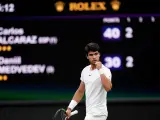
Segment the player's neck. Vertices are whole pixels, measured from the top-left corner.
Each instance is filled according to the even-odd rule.
[[[90,69],[92,70],[96,69],[96,66],[92,64],[91,63],[91,68]]]

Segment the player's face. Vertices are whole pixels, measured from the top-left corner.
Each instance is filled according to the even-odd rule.
[[[98,51],[92,52],[94,51],[90,51],[89,53],[88,51],[88,56],[87,57],[90,63],[91,64],[95,64],[98,60],[99,62],[100,57],[100,53]]]

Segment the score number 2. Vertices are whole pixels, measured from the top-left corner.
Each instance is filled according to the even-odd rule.
[[[118,27],[114,27],[104,26],[102,29],[103,35],[103,39],[106,40],[116,40],[120,39],[121,35],[121,27],[116,26]],[[126,34],[125,32],[125,36],[127,39],[132,38],[133,38],[133,29],[130,27],[126,27],[125,30]]]
[[[105,56],[104,59],[104,64],[107,68],[114,69],[121,69],[122,67],[122,58],[119,56],[111,56],[113,57],[109,56]],[[131,68],[135,65],[133,63],[134,61],[134,60],[132,56],[127,56],[125,60],[126,62],[125,63],[125,67],[127,68]]]

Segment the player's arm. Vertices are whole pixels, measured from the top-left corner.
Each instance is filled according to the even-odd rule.
[[[67,109],[66,113],[69,119],[71,111],[73,110],[76,105],[80,102],[84,95],[85,87],[85,85],[83,81],[81,81],[81,82],[78,89],[76,91]]]
[[[85,85],[83,81],[81,81],[81,82],[78,89],[77,90],[74,95],[72,99],[73,100],[75,100],[78,104],[80,102],[84,95],[85,87]]]
[[[111,90],[112,86],[111,79],[111,72],[109,71],[104,71],[102,68],[102,63],[101,62],[97,62],[96,65],[96,67],[99,71],[101,79],[102,84],[104,88],[107,92]]]
[[[107,92],[111,90],[112,86],[111,80],[109,80],[109,77],[108,79],[104,73],[100,73],[101,81],[103,86]]]

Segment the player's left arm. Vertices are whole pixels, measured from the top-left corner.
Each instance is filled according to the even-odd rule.
[[[112,75],[110,70],[106,68],[104,68],[102,67],[102,63],[101,62],[97,62],[96,65],[97,68],[100,74],[101,80],[103,86],[107,92],[111,90],[112,88],[112,84],[111,79]]]
[[[111,90],[112,88],[112,86],[111,79],[107,77],[105,73],[101,74],[100,73],[101,81],[103,86],[107,92]]]

